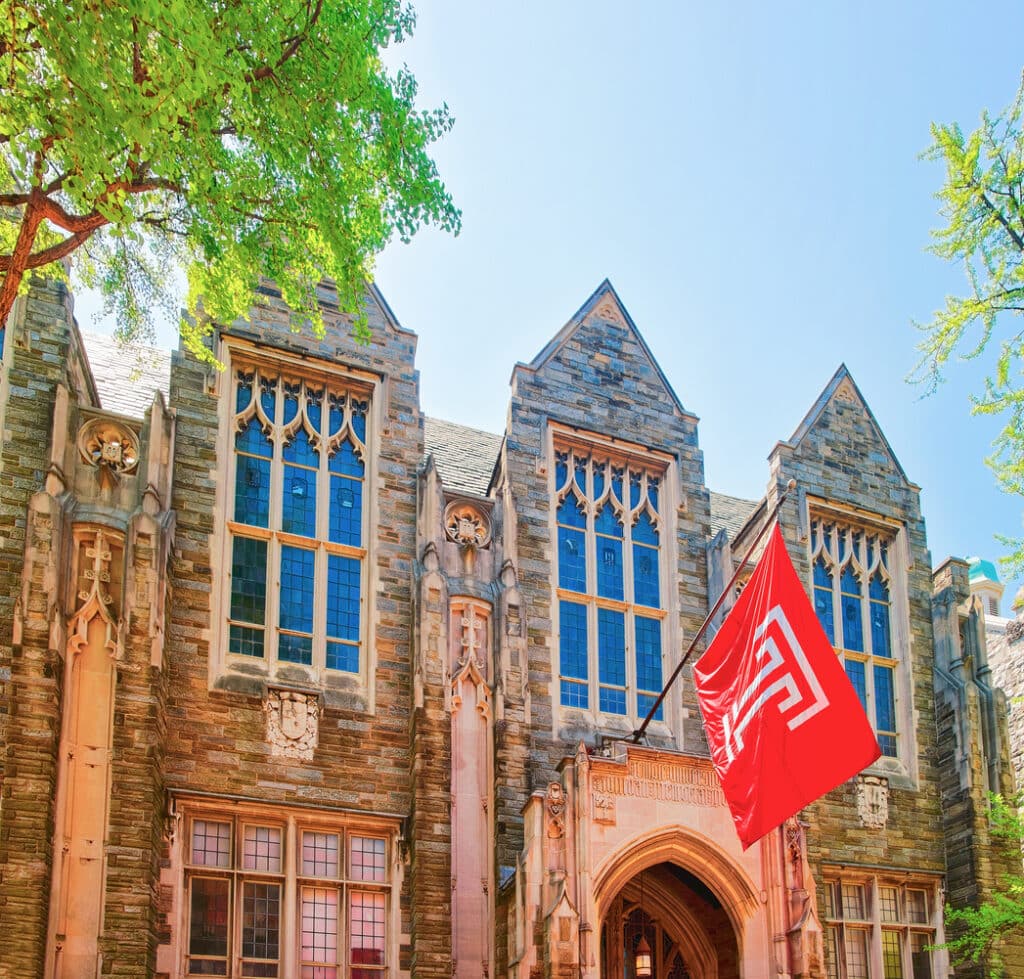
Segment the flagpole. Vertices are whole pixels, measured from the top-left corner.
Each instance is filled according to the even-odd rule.
[[[747,565],[755,550],[776,519],[780,510],[788,495],[796,486],[796,481],[791,478],[727,584],[691,641],[683,656],[645,717],[639,728],[624,740],[631,738],[634,743],[639,743],[652,719],[699,642],[706,632],[712,620],[730,594],[737,580]]]

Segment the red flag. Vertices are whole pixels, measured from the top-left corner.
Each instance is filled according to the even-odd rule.
[[[805,806],[875,761],[881,753],[860,701],[819,622],[789,557],[777,525],[762,559],[706,652],[692,670],[712,757],[744,849]]]

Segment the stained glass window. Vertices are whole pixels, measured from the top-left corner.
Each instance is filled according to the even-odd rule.
[[[567,446],[556,451],[554,508],[557,533],[557,579],[559,591],[559,664],[561,705],[613,715],[639,717],[652,705],[661,688],[662,660],[661,517],[658,503],[663,471],[648,465]]]
[[[247,367],[236,370],[233,405],[234,449],[233,499],[230,506],[231,564],[228,635],[229,654],[349,673],[360,673],[364,545],[367,400],[351,391]],[[323,603],[313,601],[317,593],[327,594]]]
[[[892,628],[892,536],[883,532],[847,525],[835,520],[812,519],[811,542],[812,589],[816,614],[829,639],[843,659],[845,669],[875,730],[884,756],[898,757],[897,711],[899,706],[898,663]]]
[[[308,811],[288,814],[298,823],[295,834],[284,833],[285,814],[277,825],[248,822],[246,818],[268,819],[264,811],[254,812],[236,813],[227,819],[213,819],[197,814],[191,818],[190,841],[185,864],[187,923],[187,975],[283,977],[282,936],[293,935],[299,962],[298,975],[310,979],[382,979],[388,967],[388,911],[391,885],[387,838],[367,834],[358,827],[338,826],[324,814],[317,817],[321,825],[304,826],[310,819]],[[293,838],[298,852],[287,851]]]

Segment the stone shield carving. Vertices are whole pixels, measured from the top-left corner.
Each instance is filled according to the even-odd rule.
[[[862,775],[857,777],[856,790],[858,815],[863,826],[874,829],[880,829],[885,827],[888,817],[888,780],[884,777],[872,775]]]
[[[321,704],[319,695],[290,690],[269,689],[264,706],[266,718],[266,736],[273,756],[307,760],[311,760],[318,743]]]
[[[454,501],[447,506],[444,515],[445,532],[450,540],[461,546],[484,547],[489,543],[491,536],[490,522],[487,514],[480,508],[468,502]]]

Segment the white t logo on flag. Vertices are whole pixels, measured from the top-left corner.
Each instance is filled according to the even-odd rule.
[[[730,762],[744,747],[743,732],[759,712],[772,700],[790,730],[794,730],[828,706],[829,702],[780,605],[774,605],[753,634],[754,659],[764,662],[754,679],[743,691],[723,717],[726,753]]]

